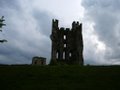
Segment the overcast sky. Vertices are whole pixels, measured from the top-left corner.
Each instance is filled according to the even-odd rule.
[[[52,19],[58,19],[60,24],[59,26],[62,27],[71,28],[71,23],[74,21],[78,21],[82,23],[83,23],[83,28],[84,50],[84,58],[85,64],[102,65],[120,64],[120,9],[120,0],[0,0],[0,16],[5,16],[5,22],[7,26],[3,28],[3,32],[0,33],[0,39],[6,39],[9,41],[6,43],[0,44],[0,63],[3,64],[30,64],[32,60],[32,57],[37,56],[47,57],[47,62],[48,64],[50,60],[51,50],[51,41],[49,37],[51,33],[51,23]]]

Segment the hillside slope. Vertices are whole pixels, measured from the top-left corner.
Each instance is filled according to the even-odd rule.
[[[120,88],[120,66],[86,66],[82,67],[78,66],[0,66],[0,90],[119,90]]]

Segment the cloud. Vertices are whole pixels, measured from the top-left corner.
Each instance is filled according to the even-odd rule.
[[[51,22],[52,18],[58,18],[60,21],[60,26],[64,26],[66,27],[71,25],[72,21],[80,19],[83,23],[83,27],[84,47],[84,52],[85,64],[120,64],[120,39],[119,41],[120,35],[120,10],[119,12],[120,4],[120,0],[82,0],[82,7],[81,4],[81,0],[71,1],[70,0],[68,5],[68,1],[62,0],[58,1],[54,0],[50,1],[46,0],[30,0],[32,1],[26,0],[0,0],[0,16],[4,15],[6,21],[4,22],[8,25],[7,26],[3,28],[3,32],[0,33],[0,39],[4,38],[8,40],[8,42],[0,45],[0,63],[11,64],[20,64],[31,63],[31,60],[33,56],[43,56],[48,58],[47,63],[49,62],[50,56],[51,42],[49,37],[51,32]]]
[[[47,0],[10,0],[12,1],[6,0],[0,0],[0,16],[5,16],[5,22],[7,25],[7,26],[3,28],[3,32],[1,33],[0,38],[4,38],[8,40],[8,42],[0,45],[0,63],[11,64],[20,64],[31,63],[31,60],[33,56],[42,56],[47,57],[47,63],[49,62],[51,53],[50,54],[51,45],[50,41],[51,42],[49,37],[51,32],[51,22],[52,18],[56,18],[60,20],[63,24],[60,23],[60,26],[68,26],[69,22],[70,23],[69,27],[70,26],[73,20],[80,19],[78,18],[83,17],[83,9],[80,5],[81,0],[72,1],[66,0],[68,1],[62,0],[58,1],[54,0],[49,1]]]
[[[119,41],[120,35],[120,10],[119,12],[120,4],[120,0],[114,0],[116,1],[112,0],[83,0],[82,2],[83,8],[84,6],[86,13],[85,11],[85,16],[88,20],[89,22],[94,23],[93,28],[95,33],[93,34],[97,36],[99,42],[102,42],[105,46],[105,50],[103,50],[104,55],[96,55],[98,56],[102,56],[100,57],[104,60],[104,64],[120,64],[120,45],[119,47],[120,39]],[[97,50],[93,50],[94,52]]]
[[[24,5],[16,0],[12,0],[10,3],[8,0],[0,0],[0,11],[1,9],[0,15],[4,15],[6,21],[4,22],[8,25],[7,26],[3,28],[3,32],[1,33],[1,38],[4,38],[8,40],[8,42],[0,45],[0,63],[9,64],[30,64],[33,56],[42,56],[47,58],[48,59],[47,62],[48,64],[50,57],[50,41],[49,37],[51,29],[51,19],[52,15],[50,13],[41,11],[42,10],[36,10],[29,8],[25,8],[26,5]]]
[[[52,16],[48,15],[50,14],[43,11],[40,12],[39,10],[34,10],[33,12],[33,16],[37,23],[38,29],[40,29],[40,31],[42,34],[48,36],[46,37],[50,36],[51,30],[50,31],[51,27],[51,24]],[[44,20],[44,24],[43,22]],[[46,28],[46,26],[47,26],[47,27]]]
[[[10,8],[13,9],[11,8],[16,9],[17,8],[18,9],[19,8],[19,4],[17,0],[11,0],[13,1],[5,0],[0,0],[0,7],[4,8],[2,9],[6,8]]]

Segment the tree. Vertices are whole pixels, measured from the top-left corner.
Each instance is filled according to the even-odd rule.
[[[0,19],[0,30],[2,33],[2,27],[5,26],[7,25],[2,22],[6,21],[4,20],[4,16],[3,15]],[[3,43],[8,41],[4,39],[3,39],[1,41],[0,39],[0,43]]]

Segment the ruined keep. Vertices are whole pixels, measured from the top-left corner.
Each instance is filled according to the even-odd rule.
[[[58,24],[59,22],[58,20],[54,20],[53,18],[52,23],[52,33],[50,37],[52,42],[52,46],[51,59],[51,63],[50,61],[51,65],[53,63],[59,63],[72,64],[76,64],[83,65],[84,61],[83,63],[83,45],[82,30],[82,23],[76,22],[75,21],[72,23],[72,27],[71,29],[69,28],[62,28],[64,27],[59,28]]]

